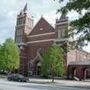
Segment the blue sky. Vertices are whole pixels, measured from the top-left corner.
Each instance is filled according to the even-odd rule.
[[[58,2],[54,2],[54,0],[3,0],[1,1],[0,2],[0,43],[2,43],[6,40],[5,39],[10,37],[14,38],[15,30],[16,19],[17,15],[24,6],[27,1],[28,5],[28,9],[29,13],[33,16],[34,22],[34,24],[39,20],[42,15],[50,24],[54,26],[55,22],[55,19],[59,17],[59,15],[56,15],[56,12],[57,8],[58,8],[63,5],[65,4],[65,2],[60,5]],[[73,11],[72,12],[68,14],[70,20],[78,18],[78,14]],[[84,49],[90,52],[90,46],[86,47]]]

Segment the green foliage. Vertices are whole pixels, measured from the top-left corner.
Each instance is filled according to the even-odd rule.
[[[14,41],[10,38],[8,39],[6,39],[5,44],[4,42],[2,46],[0,46],[0,69],[10,71],[18,68],[19,66],[19,51],[17,46]]]
[[[64,6],[57,10],[59,11],[57,12],[61,12],[63,14],[67,14],[67,13],[72,11],[73,10],[77,12],[80,16],[79,18],[73,21],[71,21],[71,26],[73,27],[75,27],[73,28],[77,30],[77,34],[82,33],[82,39],[81,37],[77,40],[79,44],[80,43],[83,41],[83,44],[85,40],[90,41],[90,0],[67,0],[69,1],[63,0],[59,0],[59,3],[67,1],[65,2],[67,2],[65,6]],[[85,14],[83,16],[83,10],[85,10]],[[89,8],[89,13],[88,11]]]
[[[1,69],[5,68],[3,67],[5,63],[3,61],[4,57],[3,54],[3,46],[0,45],[0,69]]]
[[[41,72],[43,76],[44,77],[48,78],[48,76],[50,73],[49,66],[50,68],[50,60],[48,60],[50,57],[50,49],[47,49],[49,50],[45,53],[44,53],[42,62],[41,71]]]
[[[58,75],[62,76],[64,73],[64,59],[63,52],[62,48],[58,47],[60,46],[54,45],[53,46],[49,48],[47,52],[43,55],[42,68],[41,66],[42,72],[42,74],[47,77],[49,77],[47,76],[51,74],[53,78],[55,76],[53,75]]]

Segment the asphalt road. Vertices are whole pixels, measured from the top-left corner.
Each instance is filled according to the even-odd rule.
[[[43,84],[38,82],[38,80],[35,84],[35,79],[33,83],[32,82],[28,83],[15,82],[11,81],[13,82],[1,79],[0,80],[0,90],[90,90],[90,82],[78,82],[74,81],[76,82],[70,81],[66,81],[64,80],[60,81],[57,83],[51,84],[53,83],[43,83]]]

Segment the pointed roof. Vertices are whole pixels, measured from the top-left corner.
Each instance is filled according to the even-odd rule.
[[[19,15],[23,15],[23,14],[27,13],[27,2],[24,7],[20,12]]]
[[[64,15],[63,13],[60,18],[60,20],[67,18],[66,17],[65,13]]]
[[[61,14],[61,16],[59,20],[62,21],[68,20],[68,18],[65,14]]]
[[[23,9],[23,12],[26,12],[27,10],[27,3],[26,3]]]
[[[44,33],[55,32],[55,30],[42,16],[41,18],[35,26],[31,32],[30,35],[43,34]]]
[[[68,17],[64,14],[63,13],[59,19],[56,19],[56,23],[60,23],[63,22],[68,21]]]

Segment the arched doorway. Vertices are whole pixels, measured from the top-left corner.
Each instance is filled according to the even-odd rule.
[[[39,76],[41,73],[41,62],[40,61],[36,61],[34,64],[33,71],[33,75],[35,76]]]
[[[76,77],[77,73],[76,72],[76,68],[74,68],[73,71],[73,76]]]
[[[28,76],[32,76],[33,74],[33,66],[32,62],[29,62],[28,65]]]
[[[75,79],[73,78],[77,76],[77,72],[76,67],[70,66],[68,68],[68,74],[67,72],[68,76],[67,74],[68,77],[67,78],[71,79]]]
[[[73,67],[72,70],[72,77],[74,80],[74,77],[77,77],[77,71],[76,67]]]
[[[87,74],[86,78],[89,79],[90,79],[90,68],[87,68]]]
[[[37,67],[37,75],[40,75],[41,73],[41,62],[38,62],[37,65],[36,69]]]
[[[84,68],[83,71],[83,78],[84,80],[90,78],[90,69],[88,68]]]

